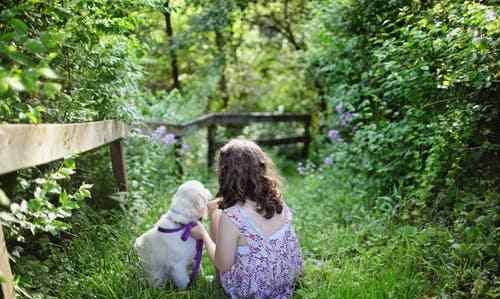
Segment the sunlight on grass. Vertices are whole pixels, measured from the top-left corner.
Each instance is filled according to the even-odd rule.
[[[341,189],[327,197],[321,192],[317,192],[318,184],[314,177],[302,177],[289,175],[285,195],[288,203],[294,211],[295,226],[301,242],[306,264],[304,277],[297,288],[295,298],[416,298],[425,289],[426,283],[422,278],[415,274],[414,261],[405,243],[377,242],[373,240],[379,230],[386,230],[380,222],[376,224],[362,221],[354,222],[348,225],[342,224],[340,208],[348,201]],[[133,240],[154,223],[167,207],[166,195],[150,194],[150,205],[138,215],[130,217],[124,212],[115,213],[108,221],[103,221],[99,213],[91,210],[87,211],[80,235],[71,242],[70,246],[53,256],[54,261],[65,261],[59,265],[52,281],[52,288],[45,290],[55,298],[114,298],[118,299],[129,298],[224,298],[223,292],[217,284],[211,281],[213,269],[205,255],[203,262],[203,271],[194,288],[185,291],[175,290],[170,284],[161,290],[149,287],[138,264],[137,258],[132,249]],[[367,246],[367,240],[371,240],[377,246]],[[141,223],[132,221],[143,218]]]

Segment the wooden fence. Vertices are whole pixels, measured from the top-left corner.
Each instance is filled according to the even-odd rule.
[[[307,157],[310,141],[310,132],[311,116],[307,114],[284,114],[262,113],[213,113],[201,117],[181,125],[168,123],[159,121],[155,121],[147,122],[150,128],[165,126],[168,132],[175,134],[178,140],[177,144],[181,144],[182,137],[194,130],[207,127],[207,161],[208,167],[212,167],[216,151],[224,142],[217,141],[216,136],[217,126],[231,125],[235,124],[244,125],[249,125],[253,123],[276,123],[287,122],[285,123],[296,122],[303,123],[304,127],[304,134],[301,136],[295,136],[284,138],[260,140],[255,140],[256,143],[267,146],[272,146],[299,143],[303,143],[303,156]]]
[[[127,131],[126,126],[121,122],[109,120],[105,121],[71,124],[43,124],[37,125],[15,124],[0,124],[0,176],[17,170],[44,164],[65,158],[71,155],[88,151],[109,144],[113,170],[120,191],[127,191],[126,169],[124,159],[122,139],[126,137]],[[12,276],[7,250],[3,234],[2,226],[0,224],[0,276],[6,278],[7,282],[1,284],[0,299],[10,299],[15,298]]]

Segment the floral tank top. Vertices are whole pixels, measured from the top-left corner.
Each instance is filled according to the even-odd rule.
[[[247,241],[247,245],[239,246],[236,253],[235,262],[230,270],[220,273],[221,284],[228,295],[233,299],[251,298],[256,299],[283,299],[292,297],[296,281],[303,271],[303,259],[298,241],[292,225],[292,214],[289,208],[285,205],[283,210],[285,218],[285,224],[270,236],[264,235],[257,227],[252,220],[240,206],[235,206],[222,210],[239,229],[240,233]]]

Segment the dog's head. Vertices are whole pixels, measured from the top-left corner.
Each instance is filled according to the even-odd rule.
[[[183,223],[187,223],[199,220],[201,218],[205,217],[207,213],[207,203],[212,197],[211,193],[198,181],[192,180],[184,183],[178,188],[172,200],[169,213],[169,218],[176,222]]]

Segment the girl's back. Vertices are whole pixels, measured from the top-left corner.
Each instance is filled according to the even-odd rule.
[[[235,262],[229,271],[221,272],[221,282],[231,298],[253,298],[257,299],[272,298],[288,298],[292,297],[295,282],[303,269],[303,262],[299,245],[292,224],[292,214],[286,204],[282,213],[276,214],[270,219],[266,219],[252,210],[238,204],[224,210],[223,213],[239,230],[241,242],[237,249]]]

